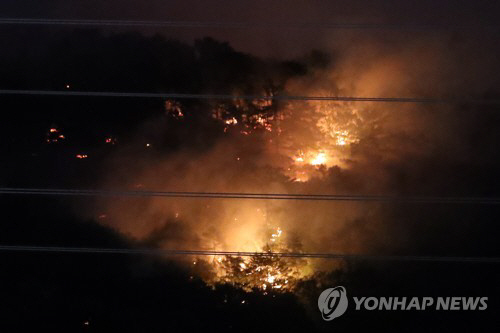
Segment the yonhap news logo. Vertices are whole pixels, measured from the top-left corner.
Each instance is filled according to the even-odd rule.
[[[330,321],[337,317],[341,316],[347,310],[348,302],[346,290],[343,286],[339,286],[334,288],[328,288],[322,292],[318,299],[318,306],[321,312],[322,316],[325,321]]]
[[[422,311],[426,310],[449,311],[483,311],[487,309],[488,297],[352,297],[352,303],[355,311],[363,310],[374,311],[378,310],[381,311],[406,311],[413,310]],[[325,321],[330,321],[344,314],[347,310],[349,302],[346,289],[342,286],[338,286],[333,288],[328,288],[321,293],[318,299],[318,306],[322,316]]]

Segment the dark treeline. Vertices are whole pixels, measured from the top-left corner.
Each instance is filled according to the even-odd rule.
[[[38,29],[13,30],[2,35],[0,41],[3,51],[0,55],[0,88],[70,91],[140,92],[237,94],[279,94],[288,79],[306,74],[329,63],[330,59],[326,54],[314,51],[300,59],[287,61],[260,58],[234,50],[228,43],[208,38],[199,39],[190,44],[166,38],[158,35],[148,37],[138,33],[104,33],[98,30],[77,30],[65,33],[42,28]],[[140,151],[147,142],[154,147],[153,151],[165,153],[184,147],[203,150],[223,134],[221,124],[213,120],[211,113],[215,105],[222,105],[237,117],[242,117],[231,101],[183,100],[183,121],[167,121],[164,99],[89,97],[2,96],[0,100],[3,112],[0,128],[2,137],[0,150],[5,158],[1,166],[4,177],[0,181],[3,185],[52,184],[57,183],[71,185],[88,182],[83,171],[96,169],[100,158],[109,155],[111,147],[102,145],[107,136],[114,139],[122,147],[134,143]],[[66,137],[56,145],[46,144],[47,134],[50,128],[57,128]],[[83,153],[93,156],[91,161],[76,161],[74,156]],[[252,112],[253,104],[244,102],[248,112]]]

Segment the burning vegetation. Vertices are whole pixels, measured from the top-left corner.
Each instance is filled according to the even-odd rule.
[[[266,294],[271,291],[276,292],[286,292],[293,291],[299,280],[309,277],[311,273],[310,264],[307,259],[282,257],[278,255],[270,256],[273,253],[284,253],[296,250],[291,248],[281,241],[283,230],[277,226],[275,233],[271,234],[269,241],[259,252],[265,254],[257,254],[253,256],[244,257],[226,256],[215,256],[207,261],[205,258],[199,258],[197,262],[203,262],[208,263],[213,271],[212,275],[206,277],[207,283],[214,286],[218,284],[229,284],[241,288],[246,291],[251,291],[258,290]],[[192,263],[196,265],[197,261]]]
[[[345,165],[344,159],[349,158],[350,146],[359,143],[359,132],[364,123],[357,111],[348,111],[340,104],[322,106],[319,102],[307,102],[298,110],[288,103],[278,104],[274,100],[254,101],[235,100],[214,104],[208,116],[216,121],[223,136],[217,148],[194,158],[189,154],[179,154],[149,168],[137,177],[143,187],[173,190],[191,188],[210,191],[235,191],[259,193],[291,191],[294,183],[307,184],[310,179],[322,179],[329,167]],[[147,212],[140,212],[142,206],[134,207],[111,204],[105,208],[111,224],[115,216],[116,226],[140,239],[155,239],[153,245],[169,249],[195,248],[205,250],[250,252],[268,254],[245,257],[225,256],[198,257],[190,263],[191,269],[209,285],[230,284],[248,291],[258,291],[264,293],[293,291],[301,280],[312,278],[318,268],[310,259],[283,257],[272,253],[304,253],[304,235],[300,235],[302,227],[297,228],[296,222],[302,219],[316,219],[308,234],[328,221],[328,210],[321,213],[319,219],[315,210],[302,211],[292,203],[285,204],[249,202],[185,203],[170,204],[162,200],[149,201]],[[184,123],[189,121],[190,109],[180,101],[169,100],[165,104],[165,110],[170,122]],[[130,219],[116,210],[123,210],[144,222],[138,227],[133,221],[123,222]],[[167,176],[160,180],[157,175],[167,175],[176,174],[175,179]],[[331,263],[324,266],[330,269],[338,263]],[[225,169],[224,174],[217,171]],[[340,227],[335,223],[333,229]]]
[[[108,54],[93,53],[93,49],[74,42],[75,38],[69,38],[61,47],[61,57],[83,53],[87,60],[114,71],[117,57],[137,65],[132,73],[123,69],[105,76],[113,83],[103,82],[101,72],[90,74],[70,57],[64,60],[72,65],[60,82],[72,81],[72,87],[100,91],[141,91],[186,92],[205,95],[233,94],[234,98],[149,100],[143,99],[111,100],[94,102],[94,113],[83,107],[81,120],[86,126],[79,124],[80,138],[93,132],[97,148],[81,142],[67,156],[71,161],[88,159],[78,164],[81,169],[106,155],[100,170],[105,175],[98,182],[103,188],[131,190],[206,192],[316,194],[349,194],[412,193],[420,184],[418,180],[434,173],[418,169],[420,178],[412,178],[405,170],[418,167],[419,160],[431,165],[442,158],[455,166],[464,159],[464,154],[449,150],[450,143],[465,143],[466,126],[450,118],[451,110],[399,104],[395,113],[373,103],[280,99],[281,96],[414,96],[444,94],[447,86],[434,77],[433,82],[440,82],[438,86],[427,85],[430,69],[443,68],[437,59],[454,59],[440,44],[430,44],[435,51],[429,60],[426,53],[417,54],[421,47],[412,48],[411,54],[396,50],[389,54],[370,52],[372,45],[347,50],[333,61],[328,55],[315,53],[293,61],[268,61],[233,50],[229,45],[207,38],[190,45],[157,37],[148,38],[124,36],[118,38],[88,33],[88,45],[113,45]],[[284,252],[308,252],[367,253],[386,238],[385,224],[388,213],[377,204],[287,201],[170,199],[151,197],[132,200],[101,198],[88,209],[100,222],[111,226],[146,245],[168,249],[183,249],[275,253]],[[301,280],[311,278],[317,271],[334,269],[339,262],[257,255],[250,257],[206,257],[184,262],[210,285],[224,283],[262,292],[293,290]],[[49,144],[78,139],[75,133],[54,126],[39,131]],[[411,83],[402,76],[419,55],[430,67],[414,69]],[[34,72],[30,75],[42,75],[40,82],[51,73]],[[111,124],[100,125],[104,113]],[[237,96],[261,96],[265,98],[242,98]],[[100,102],[108,104],[98,110]]]
[[[214,148],[197,156],[187,153],[176,154],[143,170],[134,180],[134,184],[140,183],[143,188],[165,190],[185,190],[186,188],[212,192],[220,191],[257,193],[294,191],[293,184],[307,185],[310,180],[324,178],[330,167],[347,167],[352,145],[359,144],[366,119],[362,118],[362,112],[345,103],[328,103],[315,101],[291,102],[279,102],[273,99],[246,100],[235,97],[235,99],[206,104],[210,108],[206,116],[214,121],[222,137]],[[264,207],[260,202],[170,203],[154,198],[147,203],[147,208],[110,203],[103,209],[108,217],[105,221],[149,244],[168,249],[192,248],[205,250],[265,253],[247,257],[223,256],[199,257],[187,263],[195,274],[201,276],[208,285],[230,284],[246,291],[258,291],[264,293],[294,291],[301,280],[313,278],[319,267],[310,259],[283,256],[271,254],[311,252],[311,248],[304,248],[311,233],[321,229],[332,218],[328,209],[319,212],[289,203],[268,202]],[[168,100],[163,104],[167,123],[181,126],[189,126],[193,106],[181,100]],[[305,232],[300,220],[312,220],[311,229]],[[323,266],[322,270],[334,268],[339,263],[330,263]],[[340,219],[346,218],[344,211],[332,215]],[[341,228],[342,223],[335,222],[329,230]],[[139,227],[129,216],[134,216],[142,222]],[[332,245],[328,244],[325,249],[331,249]]]

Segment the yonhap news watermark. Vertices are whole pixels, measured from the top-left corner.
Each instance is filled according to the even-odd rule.
[[[362,310],[373,311],[409,311],[413,310],[422,311],[485,311],[488,307],[488,297],[470,297],[454,296],[432,297],[383,297],[385,296],[377,297],[348,297],[346,288],[342,286],[338,286],[333,288],[328,288],[321,293],[318,299],[318,306],[322,316],[325,321],[330,321],[344,314],[348,309],[352,309],[356,311]]]

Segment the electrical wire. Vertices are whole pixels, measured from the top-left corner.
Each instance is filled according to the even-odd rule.
[[[228,21],[224,22],[212,21],[193,21],[157,20],[108,20],[86,19],[62,19],[40,18],[0,18],[0,24],[7,25],[35,25],[58,26],[91,26],[114,27],[145,27],[168,28],[222,28],[245,29],[288,29],[307,30],[311,29],[330,30],[415,30],[464,30],[471,31],[478,30],[482,31],[487,30],[499,30],[500,26],[496,25],[481,25],[435,24],[416,24],[396,23],[392,24],[374,23],[329,23],[307,22],[280,23],[272,22],[235,22]]]
[[[11,252],[74,253],[99,254],[137,254],[167,256],[225,256],[248,257],[273,257],[296,258],[329,259],[359,260],[380,261],[401,261],[434,262],[487,263],[500,263],[500,257],[462,257],[440,256],[403,256],[381,255],[348,254],[326,253],[309,253],[287,252],[249,252],[227,251],[191,250],[177,250],[134,248],[104,248],[82,247],[48,246],[1,245],[0,246],[0,251]]]
[[[420,103],[431,104],[442,103],[447,104],[452,103],[475,104],[500,104],[500,99],[453,98],[425,98],[403,97],[368,97],[346,96],[305,96],[283,95],[268,96],[258,95],[239,95],[217,94],[198,94],[176,93],[151,93],[129,92],[113,92],[91,91],[69,91],[47,90],[29,90],[7,89],[0,89],[0,95],[24,95],[47,96],[69,96],[92,97],[120,97],[143,98],[164,98],[179,99],[238,100],[276,100],[305,101],[330,101],[353,102],[413,103]]]
[[[297,200],[320,201],[343,201],[366,202],[432,203],[437,204],[479,204],[496,205],[500,204],[500,198],[494,197],[442,197],[410,196],[389,196],[373,195],[369,196],[355,195],[311,194],[264,193],[211,192],[193,192],[171,191],[147,191],[103,190],[81,189],[49,189],[27,188],[0,188],[0,194],[13,195],[34,195],[57,196],[92,196],[115,197],[154,197],[177,198],[196,198],[219,199],[243,199],[266,200]]]

